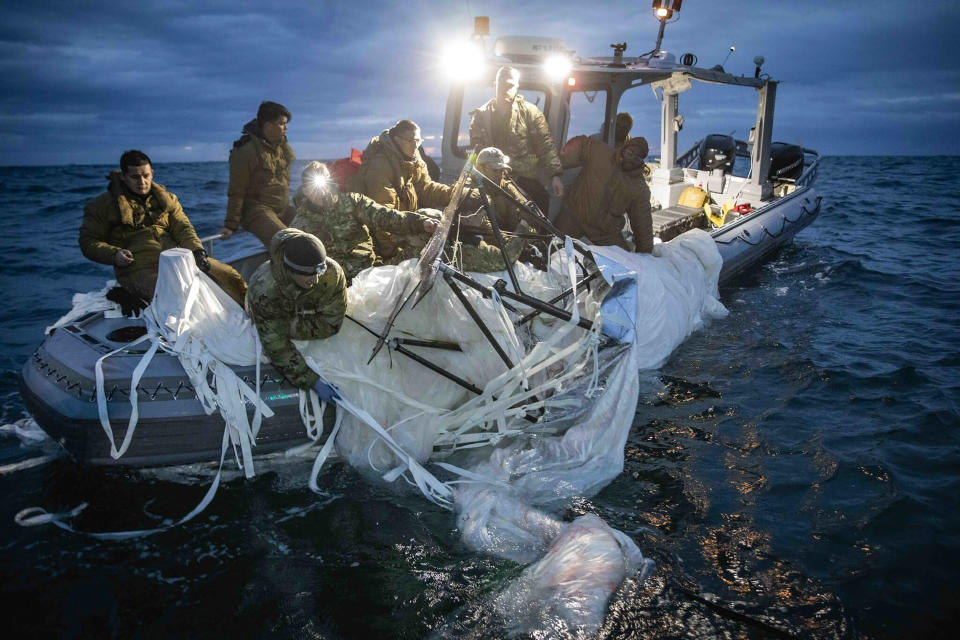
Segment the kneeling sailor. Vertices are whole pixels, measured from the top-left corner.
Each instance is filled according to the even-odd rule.
[[[335,388],[323,382],[307,363],[291,340],[314,340],[327,338],[339,332],[346,310],[347,299],[345,275],[337,262],[328,257],[321,241],[314,236],[294,228],[287,228],[276,233],[270,243],[270,260],[259,267],[251,277],[246,299],[246,308],[256,327],[265,352],[279,372],[300,389],[314,389],[323,400],[330,401],[338,398]]]

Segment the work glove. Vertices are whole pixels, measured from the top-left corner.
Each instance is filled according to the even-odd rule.
[[[199,270],[205,274],[209,274],[211,267],[208,257],[204,249],[198,249],[193,251],[195,262]]]
[[[313,388],[320,399],[327,403],[331,403],[341,399],[338,389],[333,385],[322,380],[318,380]]]
[[[150,304],[150,301],[144,299],[132,292],[121,287],[117,286],[108,291],[105,298],[120,305],[122,314],[126,317],[135,317]]]

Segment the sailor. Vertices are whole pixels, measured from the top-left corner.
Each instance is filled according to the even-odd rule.
[[[649,188],[645,180],[649,173],[645,160],[648,150],[647,141],[642,137],[631,138],[616,150],[604,143],[585,136],[577,136],[567,143],[560,154],[564,168],[582,167],[580,174],[569,190],[556,225],[561,232],[574,237],[585,237],[592,243],[598,245],[615,245],[631,250],[622,232],[624,225],[624,214],[628,218],[633,235],[634,252],[651,253],[653,245],[653,235]]]
[[[510,158],[499,149],[495,147],[488,147],[481,150],[478,154],[475,163],[477,170],[505,191],[521,202],[525,202],[529,199],[518,189],[509,176],[510,166]],[[493,206],[495,218],[500,229],[507,232],[517,231],[521,219],[518,207],[503,196],[491,189],[486,190]],[[462,216],[461,223],[465,220]],[[488,225],[484,217],[484,222]]]
[[[442,209],[450,203],[452,187],[432,180],[427,165],[418,151],[422,142],[420,127],[411,120],[400,120],[390,128],[373,137],[363,153],[363,159],[359,170],[349,177],[346,184],[346,190],[367,196],[380,204],[397,210],[411,212],[427,208]],[[397,256],[399,244],[390,231],[383,229],[374,231],[374,238],[378,252],[387,261],[396,257],[400,260],[417,256],[408,254]]]
[[[275,102],[266,101],[260,104],[256,118],[244,125],[241,137],[234,142],[229,159],[229,178],[227,212],[220,234],[226,240],[241,227],[256,235],[268,249],[275,233],[288,225],[294,214],[293,208],[288,206],[290,175],[290,166],[296,157],[286,139],[287,126],[292,114],[284,106]]]
[[[314,389],[324,401],[336,400],[335,389],[320,380],[291,340],[314,340],[327,338],[339,332],[346,310],[346,279],[340,266],[328,256],[322,242],[315,236],[289,227],[278,232],[270,243],[270,260],[259,266],[251,278],[246,300],[246,308],[256,327],[265,353],[279,372],[300,389]]]
[[[629,133],[633,125],[633,120],[629,113],[625,112],[621,112],[616,115],[613,146],[616,148],[621,146],[627,141],[631,139]],[[602,141],[602,131],[589,136],[595,140]]]
[[[87,202],[79,234],[79,244],[85,257],[96,262],[113,265],[118,285],[145,303],[152,299],[157,280],[160,253],[168,248],[181,247],[192,251],[198,268],[217,282],[225,292],[242,306],[247,286],[240,274],[230,266],[208,257],[191,223],[181,207],[177,196],[152,180],[154,175],[150,158],[140,150],[128,150],[120,157],[120,170],[114,170],[107,176],[109,183],[107,191]]]
[[[536,106],[527,102],[518,94],[520,74],[516,68],[506,66],[499,69],[496,76],[496,96],[480,107],[472,111],[469,131],[471,148],[495,147],[501,149],[512,159],[513,175],[517,185],[534,200],[544,214],[548,213],[549,195],[539,180],[539,171],[544,170],[552,176],[552,191],[558,197],[563,195],[563,185],[560,178],[562,169],[556,148],[543,115]]]
[[[292,199],[297,213],[290,226],[317,236],[324,244],[328,256],[334,259],[344,270],[348,285],[359,272],[369,267],[384,264],[384,258],[376,251],[373,235],[379,232],[389,232],[400,250],[385,261],[394,264],[397,258],[416,257],[438,225],[435,219],[413,212],[406,212],[380,205],[367,196],[357,193],[341,193],[325,164],[313,161],[304,168],[300,187]]]

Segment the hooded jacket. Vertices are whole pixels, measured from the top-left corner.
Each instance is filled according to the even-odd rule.
[[[536,106],[526,102],[522,95],[518,95],[513,102],[509,119],[499,119],[494,108],[496,97],[490,100],[482,106],[470,112],[472,117],[469,129],[470,143],[472,148],[496,147],[509,156],[513,174],[520,177],[536,178],[540,168],[547,170],[553,177],[562,174],[561,162],[544,116]]]
[[[415,211],[421,208],[443,208],[449,203],[451,196],[451,186],[432,181],[426,163],[416,154],[412,157],[406,157],[393,140],[387,129],[371,139],[363,154],[363,160],[359,170],[348,179],[347,190],[366,195],[378,203],[402,211]]]
[[[122,181],[119,170],[115,170],[107,176],[110,182],[107,191],[89,201],[85,206],[78,241],[84,257],[99,263],[113,265],[118,281],[145,270],[156,271],[160,253],[168,248],[181,247],[192,251],[204,248],[175,195],[156,182],[152,183],[149,194],[142,197],[129,190]],[[124,267],[115,266],[115,254],[122,249],[127,249],[133,254],[134,262]]]
[[[277,370],[298,388],[309,389],[318,381],[318,375],[308,367],[302,355],[293,344],[291,340],[315,340],[329,337],[339,332],[346,310],[346,280],[342,269],[333,259],[327,258],[327,268],[316,285],[309,289],[300,288],[289,276],[283,261],[285,243],[291,238],[305,233],[297,229],[289,228],[280,231],[272,238],[270,249],[270,260],[259,267],[250,279],[245,306],[255,324],[265,352]]]
[[[644,138],[632,138],[615,150],[608,145],[585,136],[577,136],[569,141],[560,154],[564,168],[582,167],[581,172],[566,194],[563,208],[574,216],[591,242],[600,245],[618,245],[627,247],[622,235],[624,214],[628,217],[633,234],[636,252],[651,253],[653,245],[653,235],[649,188],[646,182],[646,166],[627,173],[620,168],[623,150],[634,145],[646,145]]]
[[[290,226],[317,236],[323,243],[327,251],[327,255],[341,265],[344,270],[348,283],[362,270],[383,263],[376,251],[373,234],[378,231],[386,231],[399,237],[411,235],[426,236],[422,226],[425,217],[416,213],[399,211],[378,204],[368,197],[357,193],[335,193],[330,206],[322,207],[309,199],[301,186],[294,196],[293,203],[297,212]]]
[[[363,154],[363,161],[359,170],[347,180],[347,190],[365,195],[382,205],[402,211],[415,211],[422,208],[443,208],[449,203],[451,196],[451,187],[432,180],[425,162],[416,154],[411,158],[404,155],[393,140],[387,129],[371,139]],[[397,252],[398,244],[388,231],[371,229],[378,252],[386,258],[392,258]]]
[[[224,223],[225,228],[236,230],[241,223],[242,217],[256,205],[263,205],[280,215],[287,207],[289,196],[290,168],[295,156],[285,137],[275,145],[269,142],[263,135],[255,118],[245,125],[241,137],[235,141],[229,157],[229,178],[227,212]]]

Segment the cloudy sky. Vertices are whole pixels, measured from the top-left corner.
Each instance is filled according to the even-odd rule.
[[[137,2],[46,0],[3,3],[0,9],[0,71],[4,80],[0,101],[0,165],[29,165],[113,163],[124,148],[141,147],[157,161],[225,160],[232,141],[263,99],[281,101],[294,113],[288,136],[300,159],[341,157],[399,118],[419,121],[430,147],[440,133],[446,89],[437,61],[444,42],[470,34],[473,15],[490,15],[492,36],[522,34],[558,36],[579,56],[609,55],[609,43],[628,41],[627,56],[652,49],[657,29],[646,0],[458,0],[250,2],[245,0]],[[722,62],[731,45],[737,48],[725,65],[728,72],[752,74],[754,55],[765,55],[764,71],[780,81],[774,139],[798,142],[827,154],[960,154],[960,2],[942,0],[923,3],[894,0],[836,0],[829,2],[774,0],[686,0],[678,21],[668,25],[663,48],[675,53],[694,52],[703,67]],[[680,107],[688,122],[680,146],[702,132],[747,132],[756,100],[746,91],[737,97],[683,94]],[[659,112],[653,98],[637,105],[635,132],[656,141]]]

